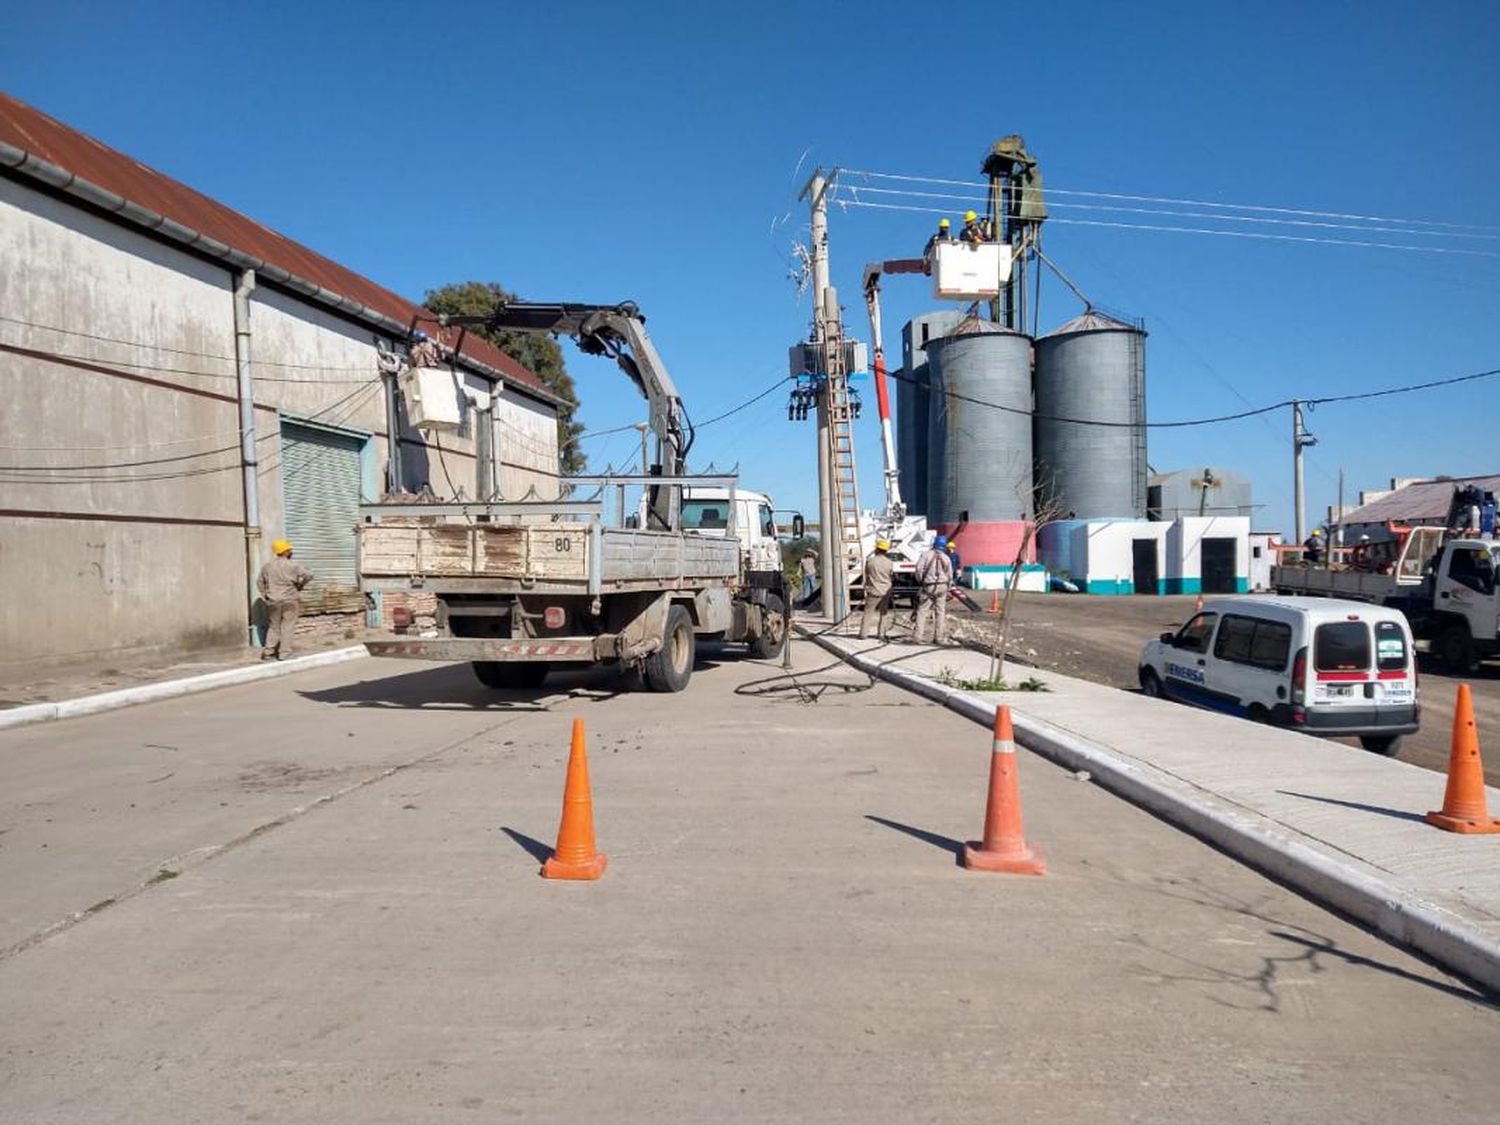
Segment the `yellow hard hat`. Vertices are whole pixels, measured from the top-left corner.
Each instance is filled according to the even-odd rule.
[[[939,229],[948,229],[951,225],[950,220],[946,217],[940,218],[939,225]]]
[[[967,210],[964,216],[965,221],[968,222],[974,221],[977,217],[975,210]]]
[[[891,546],[890,540],[880,539],[876,541],[875,546],[877,550],[889,550]]]
[[[1311,535],[1315,537],[1319,537],[1323,534],[1321,529],[1314,528]]]
[[[278,556],[287,555],[291,554],[293,550],[292,544],[287,539],[278,539],[273,542],[272,547],[273,553]]]

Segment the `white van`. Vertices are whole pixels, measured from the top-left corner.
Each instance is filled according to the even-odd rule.
[[[1418,731],[1420,714],[1414,645],[1408,623],[1400,611],[1353,601],[1312,597],[1246,597],[1212,599],[1176,633],[1164,633],[1143,648],[1138,675],[1144,693],[1324,736],[1357,736],[1366,749],[1389,756],[1397,752],[1402,735]]]

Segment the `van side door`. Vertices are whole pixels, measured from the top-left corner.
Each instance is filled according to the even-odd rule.
[[[1218,708],[1239,714],[1254,713],[1278,721],[1285,721],[1291,688],[1288,672],[1291,654],[1292,629],[1287,623],[1241,614],[1226,614],[1216,635],[1211,666],[1212,689],[1218,697]]]

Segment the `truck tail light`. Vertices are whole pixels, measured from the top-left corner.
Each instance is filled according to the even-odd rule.
[[[558,606],[547,606],[544,612],[544,624],[547,629],[554,630],[563,628],[566,622],[566,611],[564,607]]]

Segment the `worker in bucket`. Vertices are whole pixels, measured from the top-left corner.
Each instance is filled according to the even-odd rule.
[[[267,626],[261,660],[281,660],[283,644],[288,650],[300,610],[300,592],[312,579],[312,573],[292,560],[293,546],[287,539],[277,539],[273,544],[273,558],[262,567],[257,580],[257,588],[267,607]]]
[[[964,216],[965,224],[959,237],[964,243],[977,244],[989,241],[984,222],[980,219],[973,209],[966,211]]]
[[[809,549],[804,551],[799,563],[799,572],[801,580],[801,593],[799,601],[806,604],[812,597],[815,588],[818,563],[816,551]]]
[[[874,552],[866,559],[864,569],[864,602],[859,635],[859,639],[866,639],[873,621],[876,627],[876,635],[881,642],[887,639],[887,615],[891,609],[894,568],[894,563],[889,554],[891,546],[889,540],[880,539],[876,541]]]
[[[937,243],[951,240],[951,222],[946,216],[939,220],[937,230],[928,241],[924,250],[924,258],[931,255]]]
[[[931,547],[920,556],[914,572],[920,589],[913,639],[918,644],[932,642],[940,645],[947,644],[946,612],[953,579],[952,561],[946,550],[949,541],[944,535],[938,535],[934,539]]]
[[[1305,561],[1311,566],[1321,565],[1324,555],[1324,545],[1321,529],[1315,528],[1303,543],[1303,552]]]

